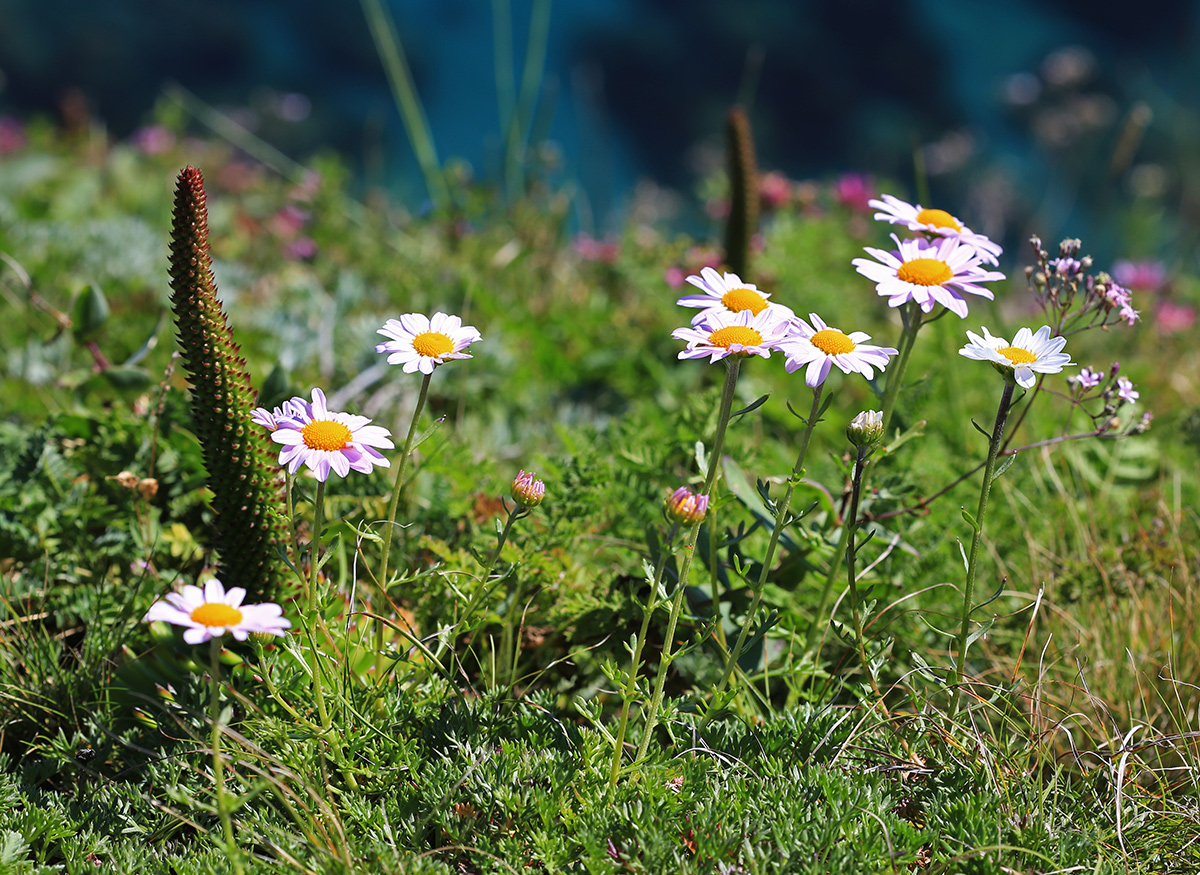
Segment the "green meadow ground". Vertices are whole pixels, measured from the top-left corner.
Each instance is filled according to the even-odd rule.
[[[379,548],[361,524],[385,517],[388,472],[329,480],[333,526],[321,646],[302,636],[230,646],[224,657],[224,747],[241,863],[246,872],[1192,872],[1200,870],[1197,536],[1200,364],[1194,334],[1160,335],[1143,300],[1144,324],[1071,338],[1074,361],[1103,369],[1117,359],[1142,393],[1128,416],[1154,411],[1153,429],[1120,442],[1078,441],[1022,452],[996,485],[986,532],[976,620],[994,622],[969,652],[974,694],[953,718],[944,684],[963,581],[961,507],[975,507],[979,480],[969,479],[919,513],[883,517],[863,555],[876,606],[868,633],[887,693],[887,715],[875,706],[852,649],[815,617],[850,474],[845,423],[877,402],[866,380],[830,376],[833,401],[814,438],[796,508],[812,511],[791,529],[765,594],[778,622],[742,663],[754,685],[721,717],[702,727],[694,710],[721,673],[718,645],[700,633],[713,610],[711,578],[698,562],[678,639],[696,645],[670,667],[668,712],[642,761],[609,782],[618,697],[610,666],[623,670],[648,592],[642,563],[660,552],[663,497],[696,475],[696,441],[711,441],[723,368],[678,358],[671,330],[688,322],[663,272],[694,265],[696,241],[631,222],[612,260],[584,258],[569,238],[570,188],[538,180],[523,200],[503,208],[489,191],[453,178],[454,216],[415,218],[375,197],[353,200],[335,161],[319,162],[320,182],[287,179],[212,142],[187,141],[158,156],[40,131],[25,150],[0,158],[0,599],[0,873],[233,871],[214,808],[206,651],[141,621],[150,604],[215,563],[204,471],[167,304],[166,244],[174,175],[188,162],[206,171],[216,280],[251,374],[268,405],[320,385],[336,404],[404,434],[421,380],[381,363],[375,329],[403,312],[455,312],[483,333],[469,359],[436,370],[424,424],[443,421],[416,454],[391,565],[404,575],[381,602],[363,569],[377,565]],[[920,335],[896,413],[903,428],[925,421],[922,434],[875,463],[866,511],[877,516],[915,504],[981,461],[988,446],[970,423],[991,424],[1001,381],[988,366],[958,356],[966,328],[1004,333],[1041,322],[1020,272],[1027,253],[1007,254],[995,303],[972,299],[969,319],[942,318]],[[720,532],[720,632],[735,635],[749,599],[739,566],[754,579],[770,533],[755,523],[757,477],[781,482],[791,467],[809,392],[778,355],[744,365],[738,401],[769,400],[731,425],[711,527]],[[894,346],[900,323],[849,261],[887,235],[820,192],[816,208],[769,216],[751,276],[779,302]],[[461,618],[462,604],[484,585],[476,557],[492,550],[510,481],[521,467],[545,479],[547,498],[508,538],[480,613]],[[1015,441],[1022,445],[1091,426],[1061,398],[1042,397]],[[373,625],[363,609],[391,616],[383,675],[374,671]],[[516,684],[498,675],[504,641],[514,642]],[[121,485],[121,471],[158,481],[152,496]],[[650,672],[656,667],[666,616],[651,623]],[[300,479],[297,513],[311,521],[312,482]],[[315,718],[314,672],[323,688],[330,731]],[[1178,294],[1200,298],[1196,277],[1177,277]],[[278,594],[294,617],[296,588]]]

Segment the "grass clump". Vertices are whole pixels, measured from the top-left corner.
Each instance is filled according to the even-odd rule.
[[[1187,354],[1186,339],[1127,325],[1113,283],[1076,244],[1032,253],[1028,280],[981,279],[998,303],[969,290],[929,305],[915,292],[891,309],[849,262],[886,241],[824,188],[768,218],[752,286],[694,261],[705,245],[633,223],[610,248],[569,240],[566,197],[540,180],[503,208],[482,188],[451,180],[444,211],[421,219],[349,198],[337,165],[286,181],[211,142],[156,156],[55,140],[48,132],[0,165],[0,287],[13,316],[0,324],[6,415],[0,426],[0,865],[19,871],[471,872],[1186,871],[1197,866],[1195,707],[1195,447],[1171,439],[1197,403],[1152,361]],[[252,428],[286,456],[286,497],[269,502],[282,581],[245,601],[275,600],[290,624],[253,635],[251,606],[203,592],[231,635],[188,608],[198,645],[165,622],[164,595],[204,584],[228,563],[208,482],[213,431],[201,427],[167,327],[166,243],[172,178],[184,160],[206,166],[213,265],[259,407]],[[958,353],[985,324],[1003,338],[996,369]],[[945,245],[933,226],[908,232],[921,257],[936,261]],[[771,295],[747,310],[720,311],[733,292]],[[1040,345],[1064,336],[1069,368]],[[674,306],[679,294],[708,296],[690,309]]]

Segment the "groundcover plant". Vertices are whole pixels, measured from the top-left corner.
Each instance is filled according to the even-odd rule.
[[[1191,354],[1188,342],[1142,325],[1160,305],[1096,268],[1078,240],[1010,254],[951,214],[880,192],[859,215],[828,187],[801,205],[781,201],[758,249],[722,259],[642,224],[615,240],[567,242],[562,201],[547,185],[501,210],[466,181],[447,195],[459,206],[418,220],[353,202],[333,165],[282,180],[209,142],[145,156],[119,145],[87,162],[46,133],[0,165],[0,282],[13,315],[0,329],[8,355],[0,477],[0,744],[0,871],[27,872],[850,872],[1181,872],[1197,870],[1196,709],[1194,450],[1156,442],[1161,423],[1187,421],[1163,364]],[[1146,403],[1163,399],[1155,430]]]

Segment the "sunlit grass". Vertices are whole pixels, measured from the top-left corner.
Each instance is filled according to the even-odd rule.
[[[565,194],[544,185],[506,210],[477,186],[451,186],[460,215],[416,220],[388,207],[349,207],[335,163],[306,194],[210,142],[158,157],[60,144],[47,135],[0,165],[0,234],[5,420],[0,427],[0,746],[0,821],[16,871],[224,871],[230,859],[214,804],[206,654],[139,620],[163,592],[200,580],[213,548],[201,450],[191,430],[183,374],[171,368],[172,331],[162,326],[170,181],[183,160],[207,166],[217,282],[266,405],[321,384],[338,410],[355,410],[405,435],[421,380],[405,382],[373,352],[378,326],[403,312],[456,312],[485,338],[432,382],[424,424],[445,420],[418,450],[400,493],[390,584],[375,584],[391,483],[385,471],[328,482],[326,550],[313,635],[226,649],[218,726],[245,870],[414,872],[605,871],[1163,871],[1195,858],[1198,687],[1195,449],[1172,439],[1195,402],[1160,365],[1187,355],[1187,338],[1156,338],[1151,330],[1095,332],[1068,347],[1078,362],[1101,366],[1118,357],[1158,419],[1150,433],[1119,442],[1078,441],[1023,451],[996,486],[983,542],[979,621],[996,620],[969,652],[970,694],[952,720],[946,684],[961,607],[963,517],[979,496],[975,478],[914,513],[902,513],[980,463],[988,447],[969,421],[991,424],[1000,380],[987,365],[960,359],[964,328],[1026,324],[1020,276],[997,290],[998,307],[932,323],[917,341],[896,416],[904,429],[924,419],[923,433],[877,462],[863,509],[879,518],[857,566],[877,605],[865,630],[888,711],[878,710],[854,646],[818,616],[821,586],[851,494],[846,422],[879,402],[867,381],[831,376],[828,421],[815,429],[792,507],[810,515],[785,531],[762,598],[778,619],[735,675],[740,695],[703,727],[696,715],[740,629],[772,530],[756,478],[780,495],[803,427],[783,403],[806,415],[813,394],[776,359],[747,363],[734,408],[771,398],[731,424],[710,522],[731,536],[718,555],[720,626],[705,625],[713,610],[707,533],[699,541],[657,732],[647,738],[637,706],[622,748],[615,748],[616,713],[649,589],[645,567],[661,561],[671,588],[681,563],[664,551],[663,499],[684,482],[697,486],[696,441],[712,441],[722,369],[679,361],[671,330],[684,322],[663,272],[686,260],[692,241],[631,225],[613,262],[582,259],[571,246]],[[785,212],[767,230],[755,280],[779,302],[894,344],[900,322],[847,265],[866,242],[855,216],[827,199],[819,216]],[[94,343],[125,375],[97,373],[95,353],[69,324],[91,282],[101,287],[112,311]],[[497,545],[513,477],[523,467],[545,480],[546,498]],[[1048,404],[1021,424],[1014,446],[1088,427]],[[667,616],[652,615],[639,707],[660,662]],[[295,493],[299,539],[311,539],[316,484],[301,477]],[[122,470],[158,482],[151,498],[117,480]],[[847,628],[851,609],[841,577],[830,600]],[[289,617],[304,616],[298,585],[279,594]],[[309,257],[288,248],[301,234],[318,247]]]

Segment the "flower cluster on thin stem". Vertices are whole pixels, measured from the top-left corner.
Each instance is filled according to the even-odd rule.
[[[1118,283],[1108,272],[1092,273],[1093,259],[1088,255],[1081,255],[1082,243],[1077,239],[1066,239],[1060,243],[1057,257],[1052,257],[1035,235],[1030,241],[1036,263],[1026,268],[1026,277],[1035,301],[1046,313],[1055,334],[1067,336],[1093,328],[1105,328],[1122,323],[1132,326],[1141,318],[1139,312],[1134,309],[1132,292]]]

